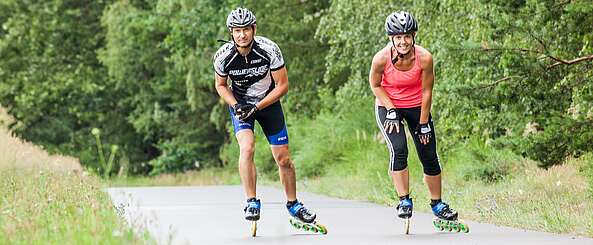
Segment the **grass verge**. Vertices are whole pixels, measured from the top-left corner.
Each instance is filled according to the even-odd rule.
[[[237,168],[226,167],[224,168],[210,168],[197,171],[189,171],[184,173],[170,174],[163,174],[152,177],[148,176],[132,176],[116,178],[113,178],[107,181],[107,184],[112,187],[154,186],[184,186],[207,185],[237,185],[241,183]]]
[[[552,167],[547,170],[538,168],[534,162],[518,158],[512,162],[500,163],[509,160],[501,156],[511,156],[505,151],[481,152],[488,158],[479,160],[468,156],[475,155],[471,146],[457,150],[446,158],[448,163],[443,163],[443,198],[455,209],[459,211],[461,218],[511,227],[555,233],[570,234],[593,237],[593,207],[590,194],[587,190],[587,179],[579,171],[583,165],[590,165],[589,158],[573,159],[562,165]],[[340,170],[330,171],[322,177],[304,179],[298,182],[299,190],[319,193],[342,198],[369,201],[392,206],[396,205],[395,192],[386,170],[387,158],[380,162],[366,161],[359,156],[352,158],[344,158]],[[430,213],[428,190],[422,180],[421,166],[417,161],[411,160],[409,165],[411,174],[410,179],[411,196],[415,199],[415,210]],[[468,178],[468,174],[483,173],[474,167],[464,168],[459,165],[477,165],[483,163],[486,169],[491,169],[493,165],[506,165],[509,169],[494,182],[490,177],[478,178]],[[415,153],[411,152],[410,159],[415,158]],[[383,166],[381,171],[378,165]]]
[[[61,172],[44,169],[26,168],[3,168],[0,172],[0,181],[2,188],[0,188],[0,244],[143,244],[150,240],[148,236],[138,236],[133,233],[116,214],[108,194],[101,190],[102,184],[95,176],[84,176],[71,172]]]

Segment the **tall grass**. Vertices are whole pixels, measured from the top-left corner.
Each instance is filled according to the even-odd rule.
[[[139,244],[152,241],[144,234],[136,235],[129,229],[117,215],[107,194],[101,190],[103,185],[100,179],[94,176],[87,176],[76,159],[62,156],[51,156],[41,148],[11,136],[8,131],[0,124],[0,244]],[[0,107],[0,120],[5,122],[11,120]]]
[[[61,172],[50,170],[13,168],[0,170],[0,195],[1,199],[0,210],[0,244],[137,244],[144,243],[145,238],[135,236],[117,216],[109,198],[107,194],[101,190],[101,183],[94,177],[88,176],[84,177],[72,172]]]
[[[83,171],[77,159],[65,156],[51,156],[41,148],[11,135],[11,133],[6,129],[6,125],[12,121],[12,118],[7,115],[4,109],[0,106],[0,167],[43,167],[52,169],[56,171]]]

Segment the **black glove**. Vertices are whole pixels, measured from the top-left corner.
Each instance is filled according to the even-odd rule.
[[[386,119],[383,124],[385,131],[389,134],[393,133],[392,132],[395,127],[396,133],[399,133],[400,117],[395,108],[390,108],[392,109],[388,109],[386,117]]]
[[[231,106],[232,111],[235,116],[236,118],[238,114],[237,110],[242,106],[240,103],[239,103],[237,103]]]
[[[243,121],[249,118],[254,115],[257,110],[258,110],[257,106],[250,104],[243,104],[245,105],[241,105],[237,106],[236,112],[236,116],[239,121]]]
[[[419,138],[421,143],[426,144],[428,143],[431,137],[431,132],[432,130],[429,124],[427,123],[419,123],[416,128],[415,133]]]

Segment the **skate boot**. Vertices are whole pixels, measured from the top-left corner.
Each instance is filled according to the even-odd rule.
[[[409,234],[410,230],[412,213],[413,213],[413,202],[411,198],[405,198],[401,200],[397,206],[397,213],[398,217],[404,219],[404,232],[405,234]]]
[[[258,199],[253,198],[249,199],[245,208],[244,209],[245,215],[245,219],[251,221],[258,221],[260,217],[260,213],[261,203],[259,199]]]
[[[257,228],[257,222],[260,218],[260,214],[261,204],[260,200],[255,198],[252,198],[247,201],[247,205],[244,209],[245,215],[245,219],[252,222],[251,230],[251,234],[254,238],[256,236]]]
[[[316,233],[318,232],[322,234],[327,234],[327,228],[320,224],[315,221],[316,217],[316,214],[303,206],[303,204],[297,201],[287,203],[287,207],[288,211],[291,216],[289,219],[290,224],[297,229],[301,229],[306,231],[310,231]]]
[[[407,219],[412,217],[413,207],[413,202],[411,198],[405,198],[407,199],[400,200],[400,201],[397,207],[397,213],[398,217],[403,219]]]
[[[462,232],[466,233],[469,232],[469,226],[462,221],[458,219],[458,214],[455,210],[451,209],[447,203],[440,201],[436,205],[432,206],[432,211],[435,216],[433,219],[433,224],[436,229],[440,231],[458,232]]]

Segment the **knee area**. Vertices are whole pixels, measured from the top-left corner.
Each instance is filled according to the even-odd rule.
[[[429,166],[425,165],[424,167],[424,171],[423,171],[425,175],[432,176],[436,176],[440,174],[441,174],[441,169],[439,165],[438,164],[428,165]]]
[[[435,176],[441,173],[441,167],[438,158],[435,153],[434,155],[429,156],[425,155],[421,157],[421,160],[425,174],[431,176]]]
[[[391,171],[401,171],[407,168],[407,162],[405,161],[395,161],[393,166],[392,167]]]
[[[391,156],[393,161],[397,164],[395,165],[402,165],[407,166],[407,161],[408,155],[407,151],[403,150],[395,150]]]
[[[244,145],[240,145],[240,154],[246,156],[252,156],[254,154],[255,150],[255,145],[253,144],[242,144]]]
[[[391,170],[394,171],[400,171],[405,169],[406,167],[407,169],[407,158],[408,156],[407,151],[403,150],[396,150],[392,156],[392,165]]]
[[[293,168],[293,165],[291,160],[290,157],[286,156],[279,156],[277,160],[277,165],[282,168]]]
[[[394,149],[393,154],[393,156],[397,159],[407,159],[408,154],[407,149],[403,148],[405,149]]]

